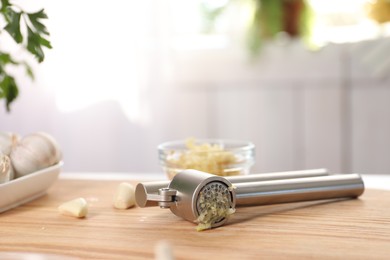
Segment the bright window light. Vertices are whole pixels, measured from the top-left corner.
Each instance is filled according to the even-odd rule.
[[[386,29],[386,25],[380,26],[374,21],[370,19],[367,14],[367,10],[369,1],[365,0],[329,0],[325,1],[321,0],[309,0],[310,3],[315,13],[316,21],[314,28],[313,41],[321,45],[331,42],[336,43],[358,42],[359,41],[374,39],[379,37],[388,36],[390,31]]]
[[[155,77],[155,70],[169,71],[169,51],[179,51],[185,55],[187,51],[212,49],[227,50],[238,37],[244,37],[248,20],[248,0],[240,2],[231,0],[206,1],[202,0],[171,0],[166,2],[157,0],[139,1],[114,0],[109,2],[101,0],[67,1],[41,0],[49,16],[48,27],[51,34],[50,38],[54,49],[47,52],[47,58],[42,65],[44,73],[43,77],[49,89],[54,89],[57,104],[60,110],[66,113],[83,109],[103,101],[112,100],[118,102],[126,115],[133,121],[146,121],[147,115],[144,109],[148,101],[143,97],[149,78]],[[313,38],[317,44],[353,42],[389,35],[389,25],[379,26],[368,18],[364,10],[367,0],[310,0],[317,17]],[[207,34],[203,32],[204,21],[200,11],[200,4],[211,3],[216,6],[224,6],[227,2],[242,3],[243,8],[230,8],[216,25],[215,31]]]
[[[151,21],[146,19],[151,17],[146,15],[150,10],[147,2],[143,3],[138,1],[96,1],[90,0],[74,1],[64,1],[60,4],[55,1],[47,1],[45,5],[49,16],[48,23],[53,50],[47,51],[47,57],[42,66],[44,73],[43,77],[49,89],[55,89],[55,96],[58,107],[62,112],[67,113],[80,110],[104,101],[114,100],[119,103],[124,112],[130,120],[137,121],[145,120],[146,114],[141,112],[141,87],[144,81],[139,77],[145,65],[145,49],[149,48],[148,43],[154,39],[145,37],[145,30],[149,30]]]
[[[245,37],[245,30],[247,29],[250,15],[248,9],[253,8],[251,0],[242,0],[238,1],[230,0],[209,1],[203,0],[194,0],[188,1],[172,0],[172,21],[174,29],[174,35],[175,39],[172,46],[179,50],[204,49],[213,49],[218,48],[223,49],[229,47],[234,37]],[[314,18],[313,33],[311,41],[316,45],[322,46],[328,43],[343,43],[374,39],[380,37],[390,36],[390,26],[387,24],[379,25],[374,21],[368,17],[367,12],[369,3],[376,0],[307,0],[314,12]],[[226,8],[224,12],[214,22],[214,32],[203,33],[204,19],[201,14],[200,7],[201,3],[214,8],[227,5],[234,8]]]

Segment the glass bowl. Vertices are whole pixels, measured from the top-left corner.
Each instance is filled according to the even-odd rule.
[[[187,139],[183,140],[171,141],[160,144],[158,147],[159,162],[169,179],[172,179],[174,175],[186,169],[193,169],[203,171],[212,174],[222,176],[244,175],[249,173],[250,169],[254,163],[255,147],[251,142],[239,140],[207,139]]]

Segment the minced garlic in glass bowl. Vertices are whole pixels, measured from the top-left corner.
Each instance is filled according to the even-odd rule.
[[[186,169],[194,169],[220,176],[227,176],[248,174],[251,167],[254,163],[255,146],[251,142],[236,140],[210,139],[198,139],[191,138],[184,140],[172,141],[163,143],[158,146],[159,160],[160,164],[170,180],[174,175]]]

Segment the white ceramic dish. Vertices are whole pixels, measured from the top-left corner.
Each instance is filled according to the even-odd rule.
[[[0,213],[19,206],[23,204],[31,201],[45,194],[47,189],[56,181],[61,170],[63,162],[60,163],[13,180],[6,183],[0,184]]]

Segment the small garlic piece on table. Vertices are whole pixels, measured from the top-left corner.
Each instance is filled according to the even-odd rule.
[[[114,196],[113,203],[114,207],[118,209],[127,209],[135,205],[135,190],[133,186],[129,183],[123,182],[121,183],[120,183]]]
[[[87,201],[83,198],[76,198],[78,199],[71,200],[62,204],[58,207],[58,210],[61,214],[75,217],[82,218],[86,216],[88,212],[88,206]]]
[[[175,259],[173,251],[173,248],[171,243],[165,240],[162,240],[158,241],[155,247],[155,260],[173,260]]]

